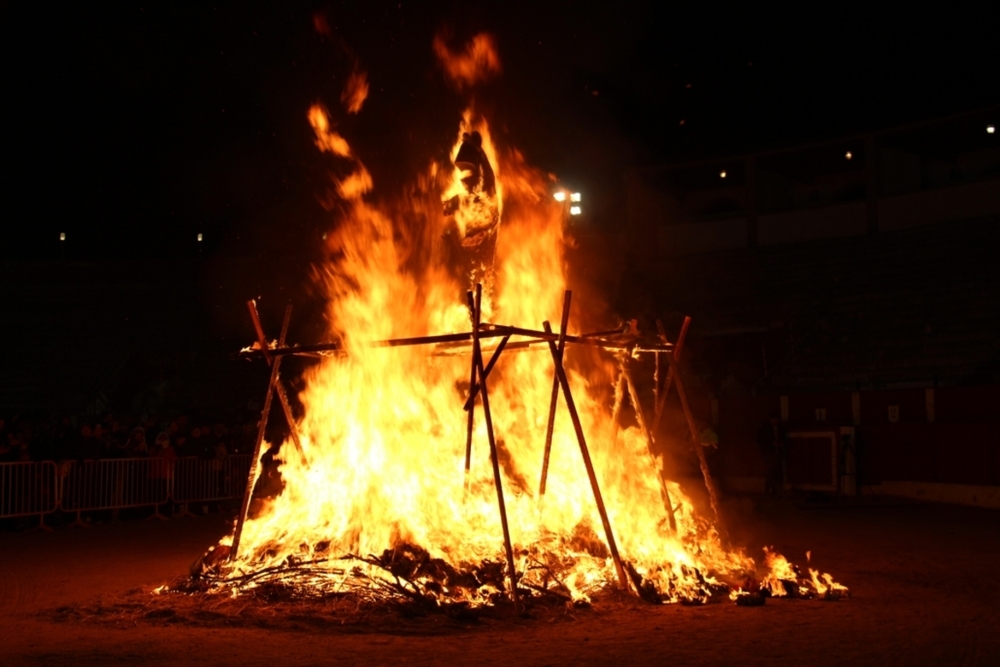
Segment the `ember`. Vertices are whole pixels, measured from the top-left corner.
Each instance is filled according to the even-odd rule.
[[[631,591],[651,603],[699,603],[723,596],[828,594],[847,590],[815,571],[805,580],[781,555],[766,551],[766,572],[758,585],[755,561],[720,538],[717,499],[687,403],[678,363],[683,334],[672,345],[663,330],[648,339],[631,326],[590,335],[574,333],[571,294],[566,290],[564,208],[551,200],[551,177],[529,166],[519,152],[496,141],[485,118],[471,101],[461,121],[448,164],[432,163],[410,193],[393,206],[377,206],[365,197],[374,186],[371,176],[321,105],[307,112],[320,150],[329,152],[347,174],[336,181],[336,228],[326,236],[331,260],[315,272],[328,297],[327,319],[334,344],[286,348],[287,315],[279,340],[268,342],[251,303],[259,343],[246,354],[267,358],[273,369],[255,459],[260,461],[264,425],[273,390],[294,429],[279,456],[283,491],[249,513],[259,463],[254,466],[235,533],[206,555],[180,590],[240,594],[277,584],[302,596],[355,595],[360,600],[401,600],[437,607],[478,607],[543,599],[584,605],[607,590]],[[660,414],[672,388],[685,412],[714,516],[700,516],[682,486],[667,478],[654,444]],[[459,91],[501,69],[491,39],[480,36],[458,56],[439,39],[434,50]],[[326,355],[307,377],[304,417],[296,424],[279,376],[282,356],[307,352]],[[656,357],[655,416],[648,421],[633,378],[632,362],[643,354]],[[348,114],[360,111],[368,85],[358,72],[343,97]],[[627,389],[638,427],[620,429],[618,419]],[[660,363],[668,364],[666,379],[660,382]],[[561,314],[558,332],[548,323]]]

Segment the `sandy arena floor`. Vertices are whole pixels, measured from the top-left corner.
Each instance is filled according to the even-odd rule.
[[[759,505],[745,499],[729,502],[730,532],[756,556],[762,544],[772,544],[797,564],[805,564],[804,551],[812,550],[814,564],[851,588],[852,598],[844,601],[772,600],[762,607],[748,608],[727,604],[580,610],[560,618],[511,620],[429,626],[401,621],[399,627],[332,632],[328,625],[285,623],[279,627],[220,627],[160,618],[120,623],[59,615],[55,610],[66,607],[86,609],[139,588],[147,589],[178,576],[227,529],[219,516],[161,521],[133,521],[45,533],[0,533],[0,665],[70,665],[159,664],[224,665],[402,664],[621,665],[999,665],[1000,656],[1000,512],[957,507],[910,504],[887,504],[841,507],[784,502]]]

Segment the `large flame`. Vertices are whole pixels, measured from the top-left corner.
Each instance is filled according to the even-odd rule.
[[[377,347],[372,340],[470,330],[470,321],[463,294],[483,276],[492,282],[485,295],[484,320],[539,329],[544,320],[558,321],[566,282],[564,209],[550,197],[551,177],[527,164],[520,152],[497,143],[486,120],[473,107],[464,112],[449,164],[432,163],[415,188],[392,205],[375,205],[365,198],[373,178],[334,127],[326,111],[319,104],[308,111],[318,147],[348,162],[349,174],[337,183],[342,212],[327,240],[332,258],[315,272],[328,297],[329,334],[342,343],[343,354],[326,359],[309,373],[301,399],[306,414],[299,425],[303,456],[288,442],[281,449],[282,491],[246,522],[234,571],[272,567],[293,558],[377,554],[401,544],[417,545],[454,566],[503,560],[503,541],[484,420],[476,419],[469,479],[464,474],[470,356],[468,346],[453,355],[431,347]],[[546,495],[538,493],[554,365],[546,347],[505,351],[488,383],[518,577],[529,586],[556,575],[564,591],[577,600],[617,581],[577,439],[561,400],[554,431]],[[572,349],[567,354],[567,370],[619,550],[634,572],[665,600],[704,599],[717,576],[735,578],[753,570],[753,562],[741,552],[723,548],[714,526],[698,516],[680,485],[664,479],[661,459],[653,457],[637,427],[615,435],[608,398],[616,369],[615,360]],[[451,75],[469,82],[500,67],[490,39],[477,39],[466,53],[454,55],[434,42]],[[469,173],[454,165],[463,138],[476,131],[496,179],[495,194],[468,185]],[[488,230],[496,247],[484,260],[474,238]],[[675,507],[676,531],[671,529],[663,502],[663,483]],[[325,580],[335,584],[351,577],[350,568],[329,569]],[[454,203],[450,216],[442,213],[442,201]],[[344,97],[353,112],[354,93]]]

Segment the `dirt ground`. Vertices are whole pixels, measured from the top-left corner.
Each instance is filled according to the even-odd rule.
[[[471,624],[398,621],[398,625],[336,630],[327,625],[290,622],[231,627],[158,617],[117,622],[58,612],[67,608],[85,610],[126,595],[141,598],[144,591],[178,576],[227,529],[219,515],[168,521],[128,521],[53,532],[0,533],[0,665],[105,665],[142,663],[208,665],[316,665],[320,664],[413,665],[448,664],[578,665],[631,664],[694,665],[995,665],[1000,664],[1000,512],[959,507],[894,503],[836,505],[789,500],[774,503],[734,498],[727,503],[731,536],[757,556],[763,544],[772,544],[796,563],[805,564],[804,552],[811,549],[814,564],[851,588],[851,599],[838,601],[770,600],[764,607],[738,607],[728,602],[701,606],[609,606],[516,620],[484,620]]]

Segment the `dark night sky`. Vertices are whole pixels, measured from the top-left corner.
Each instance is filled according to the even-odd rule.
[[[3,258],[54,256],[58,231],[67,231],[77,256],[179,256],[193,253],[196,230],[206,233],[208,253],[294,252],[329,222],[313,197],[325,182],[325,163],[313,148],[305,113],[310,103],[323,99],[333,108],[353,58],[369,71],[371,93],[362,114],[341,126],[372,171],[378,186],[391,190],[449,144],[462,104],[436,69],[430,45],[436,30],[449,25],[458,39],[486,29],[497,35],[505,75],[479,92],[505,138],[523,148],[530,161],[584,187],[615,189],[628,166],[725,154],[851,134],[1000,103],[1000,40],[995,39],[994,13],[875,9],[872,4],[766,13],[693,3],[502,3],[292,2],[248,10],[242,3],[127,3],[94,7],[37,2],[6,3],[0,11],[0,65],[4,90],[0,147],[6,163],[0,206],[5,234]],[[313,29],[312,15],[322,10],[334,33],[324,38]],[[607,210],[596,224],[615,224]]]

